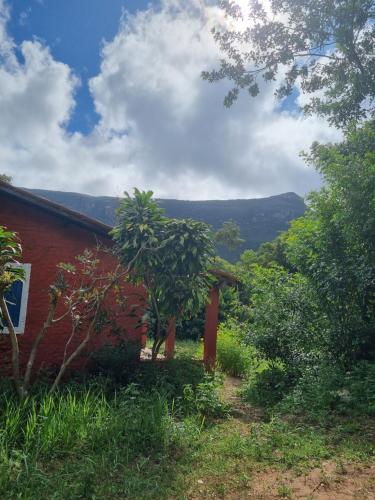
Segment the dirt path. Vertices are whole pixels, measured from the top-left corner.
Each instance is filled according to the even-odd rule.
[[[375,500],[375,465],[357,463],[343,463],[339,461],[328,460],[321,463],[321,465],[305,472],[283,471],[271,468],[257,471],[251,471],[251,482],[249,486],[240,491],[228,492],[223,496],[217,497],[233,500],[251,499],[268,500],[284,498],[297,500]],[[238,392],[241,385],[241,379],[227,376],[224,385],[222,394],[224,398],[232,407],[231,415],[238,423],[238,427],[241,433],[248,429],[251,422],[258,422],[262,420],[262,411],[244,402],[239,397]]]
[[[236,418],[246,423],[257,421],[261,420],[263,415],[262,411],[258,408],[244,402],[240,397],[238,393],[240,388],[242,384],[242,380],[236,377],[226,376],[223,388],[222,393],[224,399],[231,407],[231,415]]]

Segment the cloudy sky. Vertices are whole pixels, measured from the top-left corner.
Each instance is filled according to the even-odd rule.
[[[163,0],[152,2],[137,0],[0,0],[0,173],[11,174],[15,185],[98,194],[118,195],[135,187],[153,190],[158,197],[189,199],[217,199],[261,197],[293,190],[302,195],[319,185],[318,175],[300,159],[298,154],[315,140],[324,141],[335,140],[338,134],[321,119],[300,117],[293,102],[279,103],[274,100],[272,85],[267,85],[255,100],[243,95],[229,111],[221,104],[229,85],[225,82],[213,85],[201,80],[200,71],[215,67],[220,56],[210,33],[211,26],[223,22],[222,14],[213,0]]]

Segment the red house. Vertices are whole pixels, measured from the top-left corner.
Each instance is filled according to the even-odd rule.
[[[96,248],[98,241],[109,248],[113,243],[108,234],[111,227],[24,190],[0,181],[0,225],[18,233],[23,249],[23,262],[26,278],[24,283],[17,282],[15,293],[19,297],[10,311],[18,338],[21,356],[21,366],[25,363],[34,340],[46,317],[48,309],[48,288],[53,282],[57,273],[57,265],[62,262],[74,263],[76,257],[86,249]],[[233,284],[237,281],[232,275],[220,270],[211,270],[212,274],[216,277],[216,284],[210,292],[210,301],[207,305],[204,338],[204,361],[207,367],[213,368],[216,360],[216,346],[219,304],[219,288],[224,284]],[[72,328],[69,317],[50,328],[40,346],[34,367],[36,371],[60,364]],[[139,322],[145,298],[144,289],[127,284],[124,290],[125,296],[132,296],[132,306],[136,305],[138,313],[135,317],[126,310],[120,315],[119,324],[127,340],[145,344],[146,331],[139,329]],[[106,329],[100,334],[95,336],[87,347],[86,354],[96,350],[106,343],[116,341]],[[175,326],[171,321],[166,342],[165,353],[167,358],[173,357],[175,344]],[[0,336],[0,354],[2,362],[0,369],[4,366],[4,359],[9,358],[9,340],[4,332]],[[115,267],[117,263],[114,257],[107,255],[102,264],[106,269]],[[87,361],[87,355],[75,360],[74,368],[83,367]]]
[[[26,278],[24,283],[18,282],[16,291],[17,301],[10,308],[19,343],[21,356],[21,366],[25,363],[34,339],[46,318],[48,307],[48,288],[53,282],[57,273],[57,264],[64,262],[74,263],[76,256],[81,254],[86,249],[96,248],[98,241],[109,248],[113,243],[108,235],[111,227],[23,190],[12,186],[6,183],[0,182],[0,225],[18,233],[23,249],[23,259]],[[61,364],[65,346],[71,331],[70,319],[68,318],[52,326],[39,347],[34,367],[36,371]],[[119,323],[126,339],[141,342],[141,330],[138,326],[141,308],[138,317],[129,316],[129,311],[124,311],[121,315]],[[94,351],[105,343],[115,341],[106,329],[100,334],[94,337],[88,347],[87,351]],[[137,300],[141,307],[144,297],[144,290],[127,284],[125,288],[125,295],[132,295],[132,306]],[[5,334],[1,334],[0,341],[1,368],[4,366],[4,360],[9,358],[9,340]],[[116,259],[107,254],[101,265],[112,267],[116,266]],[[75,363],[74,368],[83,366],[87,361],[87,356],[82,356]],[[74,348],[74,342],[70,347]]]

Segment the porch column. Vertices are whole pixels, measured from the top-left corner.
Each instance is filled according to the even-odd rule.
[[[174,359],[175,347],[176,329],[175,325],[175,321],[174,319],[170,319],[168,324],[166,340],[165,341],[165,355],[166,359]]]
[[[210,292],[210,302],[206,305],[205,316],[204,348],[204,362],[207,369],[212,370],[215,368],[216,360],[216,352],[217,334],[219,310],[219,287],[213,287]]]

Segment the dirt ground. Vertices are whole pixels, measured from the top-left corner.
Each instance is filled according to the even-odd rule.
[[[232,493],[227,493],[219,498],[231,500],[253,499],[260,500],[267,500],[285,498],[295,500],[299,499],[310,500],[375,500],[375,465],[370,465],[354,463],[338,463],[334,461],[325,461],[318,467],[304,473],[298,473],[291,471],[284,472],[277,470],[269,469],[251,473],[251,480],[248,487]],[[237,394],[241,382],[238,378],[227,377],[223,389],[223,396],[233,407],[232,415],[239,421],[239,428],[252,421],[260,420],[262,416],[261,411],[241,401]]]

